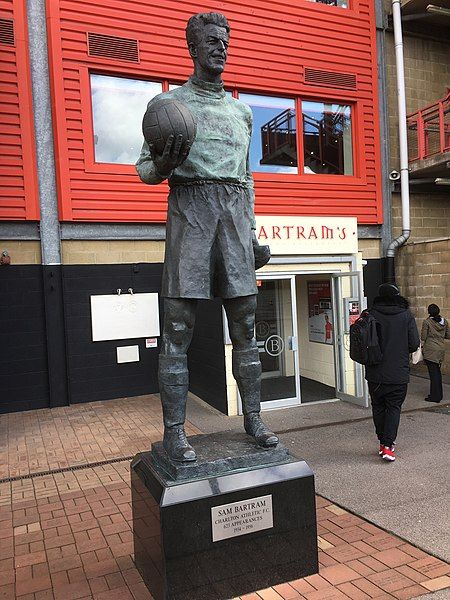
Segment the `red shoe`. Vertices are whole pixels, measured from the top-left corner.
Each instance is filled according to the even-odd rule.
[[[388,447],[384,446],[383,449],[382,458],[387,461],[391,461],[389,462],[395,461],[395,453],[394,445],[390,446],[392,447]]]

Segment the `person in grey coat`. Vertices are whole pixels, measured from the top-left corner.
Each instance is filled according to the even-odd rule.
[[[431,402],[440,403],[443,398],[443,393],[441,367],[445,353],[445,339],[450,339],[450,329],[448,321],[440,315],[440,308],[435,304],[430,304],[427,309],[429,317],[423,321],[421,332],[422,349],[424,360],[429,372],[430,380],[430,392],[424,401]]]

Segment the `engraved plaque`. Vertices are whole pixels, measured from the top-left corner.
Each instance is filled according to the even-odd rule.
[[[227,504],[211,508],[212,526],[212,536],[213,542],[262,530],[272,528],[273,524],[272,495],[267,495],[233,503]]]

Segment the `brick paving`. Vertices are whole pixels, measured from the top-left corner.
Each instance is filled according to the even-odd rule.
[[[0,416],[0,479],[106,460],[128,456],[149,448],[152,442],[162,438],[162,413],[158,396],[146,396],[101,402],[79,404],[63,407],[7,414]],[[193,426],[187,423],[187,431],[189,435],[201,432]]]
[[[132,533],[129,461],[123,460],[109,464],[0,483],[0,599],[41,600],[103,600],[152,599],[132,561]],[[368,600],[372,598],[405,600],[450,587],[450,566],[445,563],[317,495],[318,534],[320,573],[315,575],[245,595],[241,600]],[[148,448],[150,443],[161,438],[161,415],[158,398],[154,396],[88,404],[0,416],[0,465],[3,478],[120,458]],[[193,425],[187,424],[190,435],[199,432]]]

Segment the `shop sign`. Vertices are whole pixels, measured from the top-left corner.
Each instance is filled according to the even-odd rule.
[[[358,250],[357,219],[353,217],[303,217],[281,216],[256,216],[256,234],[260,245],[269,244],[272,255],[335,254],[355,254]]]

